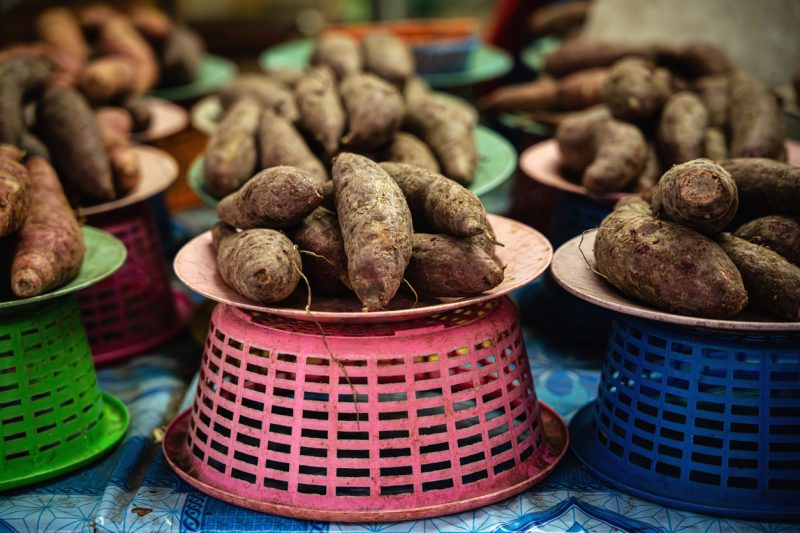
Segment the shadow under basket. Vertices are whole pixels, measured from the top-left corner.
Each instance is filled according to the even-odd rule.
[[[109,278],[77,294],[83,320],[95,363],[101,364],[127,358],[167,341],[185,327],[191,307],[189,300],[179,292],[172,290],[160,239],[151,207],[146,201],[89,218],[91,224],[107,231],[122,241],[128,252],[125,264]]]
[[[123,437],[128,425],[128,412],[119,400],[100,391],[75,297],[68,296],[0,316],[0,490],[19,487],[54,477],[88,463],[110,450]]]
[[[625,492],[672,507],[716,515],[753,519],[800,520],[800,332],[778,334],[694,329],[619,315],[614,320],[597,400],[583,408],[571,422],[575,454],[590,471]]]
[[[538,403],[514,304],[506,297],[426,318],[390,324],[318,324],[239,310],[223,304],[216,306],[209,328],[194,406],[172,422],[164,441],[165,456],[179,476],[200,490],[225,501],[259,511],[304,519],[347,521],[389,521],[444,515],[489,504],[528,489],[552,471],[564,455],[569,440],[562,419],[547,406]]]

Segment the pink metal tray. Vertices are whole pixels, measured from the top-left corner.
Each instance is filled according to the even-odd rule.
[[[174,262],[174,269],[179,279],[194,291],[213,300],[241,308],[302,320],[315,320],[319,322],[354,322],[367,323],[400,321],[435,314],[480,302],[493,299],[522,287],[541,275],[547,268],[552,257],[552,248],[548,240],[539,232],[523,224],[501,216],[488,215],[498,240],[506,246],[496,248],[496,254],[506,268],[504,281],[493,289],[474,297],[460,298],[422,299],[414,306],[413,296],[402,289],[390,303],[387,310],[366,313],[361,311],[362,306],[354,294],[330,297],[319,295],[313,298],[310,312],[306,312],[307,294],[305,286],[301,284],[293,295],[278,304],[267,306],[256,303],[240,295],[228,287],[219,275],[216,266],[216,255],[212,245],[210,232],[205,232],[188,243],[178,252]]]
[[[114,210],[143,201],[165,190],[174,182],[178,175],[178,164],[172,156],[162,150],[145,146],[139,146],[135,148],[140,164],[141,180],[137,186],[127,195],[112,201],[100,204],[77,208],[78,216],[90,216]]]
[[[147,98],[145,102],[146,106],[151,112],[151,123],[149,128],[145,131],[133,135],[134,139],[141,142],[151,142],[166,138],[182,131],[189,125],[189,114],[184,108],[172,102],[163,99],[155,98]]]
[[[552,273],[556,281],[569,292],[580,298],[597,305],[618,312],[638,317],[664,322],[688,326],[727,330],[756,331],[800,331],[800,322],[779,322],[769,315],[747,310],[733,319],[715,319],[685,316],[661,311],[637,302],[625,296],[592,271],[594,267],[594,256],[593,252],[596,233],[595,229],[582,236],[575,237],[563,245],[555,252],[552,263]]]

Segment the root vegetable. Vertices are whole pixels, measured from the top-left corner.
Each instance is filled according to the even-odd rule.
[[[716,161],[720,161],[726,159],[728,155],[725,133],[719,128],[712,127],[706,129],[704,137],[704,153],[706,158]]]
[[[691,92],[681,92],[672,95],[667,102],[661,115],[657,135],[661,158],[666,166],[677,164],[703,157],[705,150],[705,133],[709,123],[708,113],[700,98]]]
[[[294,92],[299,113],[301,127],[313,137],[323,149],[328,157],[332,156],[338,151],[339,140],[344,132],[347,120],[338,93],[333,72],[327,66],[320,66],[310,70],[298,81]]]
[[[285,118],[291,122],[295,122],[299,116],[298,110],[292,92],[285,86],[279,82],[259,74],[245,74],[238,77],[219,91],[220,102],[224,110],[228,110],[240,99],[246,97],[254,98],[264,109],[271,109],[277,114]]]
[[[640,198],[630,197],[619,201],[613,212],[603,221],[597,234],[594,250],[597,270],[612,284],[628,296],[668,311],[692,316],[723,317],[735,315],[747,305],[747,294],[736,266],[715,242],[682,225],[654,218],[648,204]]]
[[[109,157],[114,176],[114,183],[117,194],[121,196],[128,193],[139,183],[141,176],[139,162],[130,140],[132,122],[129,114],[123,108],[100,108],[95,113],[95,118],[97,122],[99,131]]]
[[[316,179],[320,184],[328,180],[328,176],[325,167],[309,148],[305,140],[289,121],[270,110],[265,110],[262,114],[259,130],[260,168],[267,168],[284,165],[298,168],[306,172]]]
[[[742,72],[736,72],[731,77],[729,88],[729,125],[731,134],[730,157],[761,157],[775,159],[784,159],[784,144],[786,134],[782,116],[775,97],[766,85]]]
[[[428,146],[414,135],[404,132],[397,132],[393,140],[387,149],[384,155],[384,159],[390,162],[405,163],[421,167],[435,172],[439,172],[440,168],[435,156]]]
[[[298,82],[305,76],[305,71],[295,67],[289,67],[287,66],[267,71],[267,76],[293,90]]]
[[[552,78],[543,78],[532,82],[502,86],[491,93],[481,100],[481,108],[496,111],[527,111],[545,109],[553,109],[559,106],[559,82]]]
[[[657,74],[657,70],[650,62],[637,58],[626,58],[615,63],[609,72],[603,88],[603,95],[604,101],[615,118],[628,121],[637,121],[647,119],[657,114],[666,103],[670,91],[667,77]]]
[[[800,167],[795,166],[765,158],[736,158],[724,160],[719,162],[731,175],[736,183],[740,202],[740,211],[746,214],[800,214]]]
[[[578,39],[568,41],[545,58],[545,71],[557,77],[562,77],[576,71],[599,67],[606,67],[611,65],[623,58],[630,56],[645,58],[652,57],[653,52],[650,47],[624,43],[602,42],[594,42]]]
[[[402,40],[390,34],[384,33],[372,33],[362,38],[362,46],[364,66],[366,70],[394,84],[401,84],[415,73],[414,59],[410,49]]]
[[[593,130],[591,147],[594,157],[583,173],[582,184],[590,191],[597,193],[623,190],[642,174],[647,158],[647,144],[639,129],[630,124],[614,120],[607,120],[596,125]]]
[[[343,80],[349,75],[359,73],[362,69],[362,57],[358,42],[348,35],[340,32],[324,32],[315,42],[310,61],[312,65],[324,64],[329,66],[334,72],[339,80]]]
[[[386,306],[398,290],[412,252],[412,219],[407,203],[398,185],[380,166],[364,157],[344,152],[336,158],[333,167],[333,178],[339,223],[347,257],[348,277],[351,286],[367,311],[374,311]]]
[[[679,50],[664,48],[658,50],[656,54],[658,63],[664,65],[683,77],[692,79],[704,76],[726,73],[731,68],[726,54],[717,46],[707,42],[694,42]]]
[[[320,207],[304,219],[291,235],[291,239],[300,249],[302,257],[304,274],[308,277],[313,291],[325,294],[335,294],[343,291],[348,283],[347,274],[347,259],[337,217],[334,213],[325,208]],[[304,251],[310,252],[314,255],[302,253]]]
[[[569,114],[564,119],[558,126],[556,130],[556,138],[561,155],[561,165],[570,172],[582,172],[591,162],[594,157],[593,151],[586,148],[591,144],[594,130],[599,124],[611,119],[610,111],[604,106],[596,106],[583,111]]]
[[[34,155],[26,164],[31,180],[30,203],[29,213],[17,236],[11,270],[12,290],[17,297],[26,298],[39,295],[62,286],[76,277],[80,271],[85,251],[83,235],[65,196],[57,175],[47,161]]]
[[[0,145],[0,238],[13,233],[22,226],[28,214],[29,209],[31,184],[27,169],[19,161],[22,155],[18,149],[10,145]]]
[[[199,36],[192,30],[182,25],[176,25],[171,28],[163,44],[161,58],[161,85],[170,86],[188,84],[197,79],[205,51],[203,43]]]
[[[220,220],[232,226],[243,229],[258,228],[286,229],[296,225],[319,206],[323,198],[321,185],[314,177],[299,169],[287,166],[278,166],[263,170],[251,178],[237,191],[223,198],[217,206],[217,214]]]
[[[562,35],[582,25],[589,11],[592,2],[581,0],[545,5],[536,9],[530,17],[529,22],[530,29],[537,35],[547,35],[551,34]]]
[[[402,124],[405,113],[405,106],[401,95],[395,87],[380,78],[370,74],[358,74],[347,77],[340,85],[340,91],[343,104],[347,113],[348,130],[342,141],[345,145],[368,149],[386,145],[392,138]]]
[[[18,144],[25,131],[24,104],[25,98],[44,89],[50,78],[51,72],[49,66],[44,61],[23,57],[19,57],[0,62],[0,143]]]
[[[38,16],[36,23],[39,39],[55,47],[68,52],[82,61],[86,61],[90,54],[90,48],[83,36],[77,17],[66,7],[53,7],[44,11]]]
[[[693,89],[700,97],[709,113],[709,125],[714,127],[721,128],[727,124],[728,110],[728,92],[729,78],[727,74],[705,76],[695,81],[693,85]]]
[[[134,91],[137,83],[136,79],[138,74],[137,64],[130,58],[118,55],[116,56],[107,56],[91,61],[82,72],[79,84],[80,89],[92,103],[99,104],[106,103],[115,99],[123,98]]]
[[[800,217],[794,216],[773,215],[755,219],[741,226],[734,234],[735,236],[753,243],[770,249],[777,253],[796,266],[800,266]]]
[[[137,66],[137,73],[135,87],[136,92],[141,94],[156,86],[159,78],[158,64],[154,53],[151,47],[133,25],[130,20],[122,16],[114,16],[103,22],[100,28],[100,35],[99,48],[107,55],[120,55],[131,59]]]
[[[596,68],[576,72],[561,79],[558,90],[558,108],[564,110],[584,109],[599,104],[603,103],[603,91],[609,76],[609,69],[603,68]]]
[[[140,33],[151,42],[160,43],[166,39],[175,25],[168,15],[156,7],[151,5],[141,4],[134,4],[128,8],[128,13],[133,24]]]
[[[235,103],[219,124],[210,139],[205,153],[204,170],[204,186],[213,195],[217,197],[225,196],[235,191],[253,175],[257,161],[256,137],[262,113],[261,105],[253,98],[242,98]]]
[[[290,295],[298,285],[300,279],[301,258],[296,248],[288,238],[280,232],[269,229],[252,229],[239,232],[223,223],[217,223],[212,229],[213,243],[217,251],[217,268],[224,282],[238,293],[256,302],[265,304],[281,301]]]
[[[661,168],[661,164],[654,146],[648,143],[647,152],[647,157],[644,169],[637,180],[633,190],[634,192],[642,195],[643,197],[648,198],[661,177],[662,173]]]

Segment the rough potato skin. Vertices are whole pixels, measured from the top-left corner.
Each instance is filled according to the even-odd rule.
[[[139,182],[141,177],[138,158],[130,141],[130,135],[132,123],[129,113],[123,108],[106,107],[98,109],[95,114],[99,130],[108,154],[114,176],[115,189],[118,195],[123,195],[131,191]]]
[[[338,150],[339,140],[344,132],[347,120],[338,93],[334,75],[331,69],[325,65],[310,69],[297,83],[294,92],[300,119],[300,126],[317,141],[328,157],[332,157]]]
[[[343,80],[349,75],[359,73],[362,69],[362,58],[359,43],[349,35],[339,32],[325,32],[316,40],[310,60],[311,65],[325,64],[329,66],[334,72],[339,80]]]
[[[772,313],[788,320],[800,321],[800,267],[794,265],[774,251],[726,233],[722,233],[717,239],[720,245],[739,270],[749,295],[755,303]]]
[[[289,121],[270,110],[265,110],[262,115],[259,130],[259,147],[261,168],[268,168],[276,166],[290,166],[298,168],[308,173],[320,183],[328,181],[328,174],[322,163],[310,149],[302,136]]]
[[[217,223],[212,229],[213,243],[217,251],[217,268],[220,275],[227,285],[236,292],[256,302],[266,304],[281,301],[290,295],[299,284],[301,269],[301,257],[296,248],[288,238],[280,232],[269,229],[251,229],[238,232],[233,228],[222,223]]]
[[[319,206],[323,199],[321,183],[307,173],[297,168],[286,166],[278,166],[262,170],[250,179],[237,191],[223,198],[217,206],[217,214],[221,221],[234,227],[242,229],[258,228],[285,229],[296,225]]]
[[[731,175],[735,181],[738,189],[740,205],[740,211],[747,214],[780,214],[784,213],[800,215],[800,167],[795,166],[765,158],[737,158],[724,160],[719,162]]]
[[[561,166],[571,172],[583,172],[592,161],[594,157],[593,151],[586,147],[591,145],[594,129],[601,123],[611,119],[610,111],[604,106],[596,106],[586,110],[569,114],[564,119],[558,126],[555,135],[561,155]]]
[[[51,71],[48,65],[43,61],[36,59],[22,57],[8,59],[0,62],[0,143],[18,144],[26,130],[24,114],[24,99],[32,93],[37,93],[45,87],[50,79]]]
[[[622,43],[585,41],[580,39],[571,39],[545,58],[545,71],[556,77],[562,77],[573,72],[592,68],[609,66],[621,59],[630,56],[647,58],[653,55],[651,47]]]
[[[709,113],[709,125],[713,127],[722,128],[727,124],[728,110],[728,92],[729,78],[727,74],[720,74],[701,77],[694,82],[693,89],[700,97]]]
[[[395,36],[387,33],[372,33],[362,38],[362,47],[365,69],[370,72],[394,84],[403,84],[415,71],[414,58],[408,46],[401,40]]]
[[[728,172],[721,166],[707,159],[697,159],[682,164],[673,166],[662,176],[652,194],[652,208],[656,217],[683,224],[707,235],[714,235],[723,229],[734,217],[738,208],[738,196],[736,184]]]
[[[604,99],[604,88],[609,77],[609,69],[603,68],[596,68],[576,72],[566,76],[560,80],[558,91],[558,107],[562,110],[579,110],[603,103]]]
[[[17,231],[23,224],[28,214],[30,199],[31,184],[27,169],[19,161],[22,154],[15,147],[8,145],[0,145],[0,237],[4,237]]]
[[[296,85],[305,75],[305,71],[295,67],[289,67],[287,66],[267,71],[267,76],[283,84],[289,88],[294,89]]]
[[[661,157],[666,166],[677,164],[703,157],[705,150],[705,133],[709,123],[708,113],[701,99],[691,92],[680,92],[670,96],[662,112],[658,127],[657,138]]]
[[[786,135],[783,118],[775,97],[767,86],[745,73],[737,71],[731,77],[729,87],[729,127],[731,134],[730,154],[732,158],[745,157],[759,157],[775,159],[785,159],[784,143]]]
[[[407,164],[385,162],[380,165],[397,183],[406,198],[413,217],[422,222],[422,227],[431,227],[435,232],[460,237],[470,237],[486,234],[493,238],[485,210],[479,198],[466,188],[436,172]]]
[[[256,137],[262,112],[260,104],[253,98],[241,98],[227,113],[209,139],[205,154],[204,167],[204,186],[213,195],[219,198],[227,195],[235,191],[252,176],[256,165],[257,156]]]
[[[395,135],[391,143],[385,152],[383,158],[390,162],[405,163],[421,167],[438,173],[440,169],[437,159],[431,150],[425,143],[415,136],[406,132],[399,131]]]
[[[682,225],[654,218],[648,204],[639,197],[628,197],[619,201],[611,214],[604,219],[597,233],[594,249],[597,270],[612,284],[628,296],[668,311],[691,316],[712,317],[723,317],[735,315],[747,305],[747,296],[739,270],[715,242]]]
[[[348,131],[341,141],[346,145],[369,149],[388,144],[404,121],[405,107],[401,94],[395,87],[378,77],[370,74],[355,74],[344,79],[340,85],[340,92],[348,120]]]
[[[399,287],[412,252],[412,241],[413,229],[410,211],[400,188],[390,176],[377,164],[364,157],[349,153],[343,153],[336,158],[332,171],[335,190],[338,218],[347,258],[349,283],[367,311],[381,310],[392,299]]]
[[[648,143],[647,152],[647,157],[644,169],[638,178],[633,188],[633,192],[640,194],[645,198],[648,199],[652,193],[652,191],[662,176],[661,165],[657,152],[653,144]]]
[[[31,179],[30,206],[28,215],[17,235],[11,269],[12,291],[17,297],[24,298],[32,297],[62,286],[76,277],[80,271],[85,253],[83,235],[65,196],[57,175],[47,161],[35,155],[27,161],[26,166]]]
[[[647,144],[640,130],[636,127],[630,124],[611,119],[600,123],[593,129],[592,142],[594,158],[583,174],[582,183],[589,191],[597,193],[623,190],[642,174],[647,160]]]
[[[728,155],[727,148],[727,143],[725,134],[720,128],[712,127],[706,129],[704,137],[704,153],[706,158],[716,161],[720,161],[726,159]]]
[[[418,293],[440,297],[460,297],[476,295],[496,287],[503,281],[504,271],[490,255],[470,240],[444,235],[416,233],[413,240],[413,252],[405,274],[409,282]]]
[[[782,256],[788,261],[800,267],[800,217],[794,216],[772,215],[755,219],[741,226],[734,234],[735,236],[753,243],[770,249]]]
[[[156,86],[159,80],[159,67],[153,49],[136,29],[128,18],[121,16],[114,16],[103,22],[100,28],[100,36],[99,47],[106,55],[120,55],[130,58],[136,63],[138,72],[135,85],[135,92],[141,94]]]
[[[299,119],[299,112],[292,91],[282,83],[261,74],[242,74],[221,89],[218,94],[222,108],[227,111],[240,99],[246,97],[254,98],[264,109],[271,109],[278,115],[293,123]]]
[[[37,128],[43,140],[50,149],[60,176],[79,193],[94,200],[105,201],[114,199],[115,193],[110,163],[93,114],[85,98],[73,89],[52,87],[46,91],[37,108]]]
[[[303,272],[308,278],[312,287],[312,291],[325,294],[335,294],[343,291],[348,283],[347,274],[347,259],[337,217],[333,212],[321,206],[305,218],[291,234],[292,241],[300,248],[303,264]],[[304,254],[303,251],[311,252],[316,255]]]
[[[544,109],[553,109],[558,107],[559,99],[559,82],[552,78],[544,78],[531,82],[508,85],[497,88],[481,100],[480,107],[487,110],[498,111],[528,111]]]
[[[657,75],[657,71],[653,64],[638,58],[626,58],[615,63],[609,72],[603,88],[603,99],[614,117],[621,120],[632,121],[645,120],[655,115],[663,106],[669,96],[669,84],[662,76]]]
[[[124,97],[134,91],[137,75],[137,64],[131,59],[124,56],[115,55],[102,57],[89,62],[81,74],[79,82],[79,88],[89,101],[95,104],[102,104],[118,98]]]

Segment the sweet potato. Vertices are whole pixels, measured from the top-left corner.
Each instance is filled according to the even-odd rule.
[[[653,144],[648,143],[647,152],[647,156],[644,168],[634,185],[633,192],[640,194],[645,198],[649,198],[652,192],[662,175],[661,164],[656,150]]]
[[[800,215],[800,167],[795,166],[765,158],[736,158],[724,160],[719,162],[732,176],[737,186],[741,211],[746,214],[791,214]]]
[[[135,87],[135,92],[141,94],[156,86],[159,79],[159,71],[157,61],[153,50],[147,42],[135,28],[128,18],[121,16],[114,16],[105,21],[100,28],[100,36],[99,47],[102,52],[109,55],[120,55],[130,59],[137,65],[137,73]]]
[[[305,71],[295,67],[291,67],[287,66],[269,70],[267,72],[267,76],[293,90],[298,82],[305,76]]]
[[[435,172],[439,172],[440,168],[435,156],[427,145],[415,136],[406,132],[399,131],[395,135],[391,143],[386,150],[382,158],[389,162],[406,163],[428,169]]]
[[[347,257],[348,280],[367,312],[383,308],[392,299],[399,287],[412,252],[412,219],[406,200],[396,182],[377,164],[364,157],[344,152],[335,159],[332,170],[339,223]]]
[[[135,28],[147,39],[152,43],[159,43],[164,41],[174,27],[174,23],[166,13],[154,6],[145,4],[134,4],[128,7],[128,13]]]
[[[589,11],[591,2],[583,0],[575,0],[567,2],[558,3],[541,6],[536,8],[531,15],[528,22],[528,26],[533,33],[540,36],[553,34],[558,35],[562,35],[582,25]]]
[[[323,197],[321,183],[307,173],[297,168],[286,166],[279,166],[264,169],[250,179],[237,191],[223,198],[217,206],[217,214],[220,220],[232,226],[242,229],[260,228],[285,229],[295,226],[320,205]]]
[[[221,89],[218,94],[223,109],[228,111],[238,99],[248,96],[257,100],[264,109],[272,109],[275,113],[291,122],[295,122],[300,116],[292,92],[285,86],[279,82],[260,74],[242,74]]]
[[[82,61],[86,61],[90,54],[90,48],[83,36],[77,17],[66,7],[52,7],[40,13],[36,21],[37,32],[40,40],[55,47],[66,51]]]
[[[576,72],[566,76],[560,80],[558,91],[558,108],[562,110],[572,110],[583,109],[603,102],[603,93],[605,85],[609,77],[609,69],[603,68],[596,68]]]
[[[707,159],[696,159],[672,167],[662,176],[652,194],[652,209],[656,217],[679,223],[708,235],[714,235],[724,228],[734,217],[738,208],[738,196],[735,182],[728,172],[721,166]]]
[[[51,71],[48,65],[44,61],[25,57],[19,57],[6,60],[0,63],[0,143],[18,144],[25,131],[24,104],[26,97],[37,94],[44,89],[50,79]]]
[[[722,233],[717,240],[722,248],[739,270],[749,295],[755,303],[776,315],[794,321],[800,321],[800,267],[794,265],[774,251],[726,233]]]
[[[98,33],[103,25],[114,18],[122,17],[124,15],[121,12],[104,3],[92,3],[87,5],[82,6],[78,12],[78,18],[84,31],[91,33]]]
[[[680,92],[670,96],[660,117],[657,134],[657,140],[661,158],[665,165],[670,166],[703,157],[705,150],[705,134],[709,120],[707,110],[698,96],[689,92]]]
[[[703,102],[709,114],[709,125],[715,127],[722,128],[727,124],[728,110],[728,90],[729,78],[727,74],[705,76],[698,79],[692,84],[692,90],[698,94]]]
[[[184,25],[174,25],[164,41],[161,54],[161,84],[165,86],[173,86],[191,83],[197,78],[205,51],[202,39],[193,31]]]
[[[753,243],[770,249],[777,253],[796,266],[800,266],[800,217],[795,216],[771,215],[755,219],[739,227],[734,234],[735,236]]]
[[[46,91],[37,108],[37,129],[43,140],[51,150],[55,165],[62,179],[79,194],[99,201],[105,201],[113,199],[115,195],[110,163],[93,114],[84,97],[71,88],[51,88]]]
[[[327,209],[334,212],[336,211],[336,207],[335,192],[332,180],[328,180],[322,184],[323,198],[321,206]]]
[[[30,198],[30,178],[24,165],[19,162],[23,154],[18,149],[10,145],[0,145],[0,238],[15,232],[23,225],[28,214]]]
[[[657,114],[666,102],[670,91],[667,79],[658,74],[653,64],[639,58],[626,58],[615,63],[609,72],[603,88],[603,99],[615,118],[628,121],[638,121],[647,119]]]
[[[50,79],[50,83],[57,86],[74,86],[84,66],[84,62],[68,52],[43,42],[37,42],[28,44],[16,44],[0,51],[0,64],[16,59],[37,60],[52,69],[52,75]],[[8,74],[4,74],[0,79],[5,79]],[[42,83],[43,88],[46,83]]]
[[[340,85],[340,93],[348,120],[348,130],[342,141],[345,145],[368,149],[386,145],[393,137],[402,124],[405,113],[405,107],[401,94],[394,86],[372,74],[354,74],[344,79]]]
[[[480,101],[480,108],[496,111],[527,111],[545,109],[553,109],[559,106],[559,82],[552,78],[542,78],[534,81],[520,84],[505,85],[494,90]]]
[[[211,136],[206,149],[204,167],[204,186],[211,194],[217,197],[225,196],[235,191],[252,176],[256,166],[258,156],[256,142],[256,137],[262,113],[261,105],[254,99],[246,97],[237,101],[223,118]]]
[[[130,135],[132,124],[130,116],[125,109],[108,107],[98,109],[95,114],[99,132],[108,154],[114,177],[115,190],[119,196],[129,193],[139,182],[141,177],[139,162],[130,140]]]
[[[717,46],[707,42],[694,42],[680,49],[665,47],[659,48],[656,52],[656,59],[659,64],[665,66],[679,75],[686,78],[692,79],[710,75],[727,73],[731,67],[726,54]]]
[[[82,72],[79,82],[79,88],[91,103],[98,104],[104,104],[116,99],[124,98],[135,90],[138,71],[136,63],[128,57],[117,55],[115,56],[105,56],[91,61]]]
[[[610,111],[604,106],[595,106],[586,110],[568,114],[558,126],[555,135],[561,155],[561,165],[568,171],[582,173],[591,162],[594,157],[593,151],[586,148],[591,144],[594,130],[599,124],[611,119]]]
[[[647,144],[639,129],[630,124],[612,119],[598,123],[593,130],[590,148],[594,157],[583,173],[582,184],[590,191],[597,193],[623,190],[637,178],[641,175],[647,161]]]
[[[735,315],[747,305],[747,295],[739,272],[731,260],[715,242],[682,225],[654,218],[648,204],[638,197],[628,197],[619,201],[611,214],[604,219],[597,233],[594,249],[597,270],[614,286],[629,296],[668,311],[692,316],[723,317]]]
[[[327,181],[328,177],[325,167],[309,148],[304,139],[289,121],[270,110],[265,110],[262,114],[259,131],[260,164],[262,168],[284,165],[298,168],[308,173],[320,183]]]
[[[32,297],[62,286],[76,277],[80,271],[85,251],[83,235],[65,196],[57,175],[46,160],[35,156],[27,160],[26,167],[31,179],[30,204],[28,215],[17,236],[11,270],[12,291],[17,297],[24,298]]]
[[[339,97],[333,72],[328,66],[320,66],[311,69],[298,81],[294,91],[301,127],[317,141],[329,158],[338,151],[339,140],[344,132],[347,120]]]
[[[339,80],[343,80],[349,75],[359,73],[362,69],[362,57],[358,42],[348,34],[328,31],[323,33],[316,39],[310,61],[312,65],[326,64],[331,68]]]
[[[625,43],[603,42],[595,42],[579,39],[573,39],[566,42],[559,48],[545,58],[545,71],[553,76],[562,77],[570,73],[591,68],[610,66],[624,57],[631,56],[646,58],[652,57],[653,52],[652,47]]]
[[[411,76],[406,82],[403,87],[403,97],[408,107],[415,105],[431,94],[430,86],[428,84],[424,79],[418,76]]]
[[[404,42],[394,35],[380,32],[368,34],[362,40],[363,62],[366,70],[394,84],[403,84],[415,71],[414,59],[410,49]]]
[[[325,294],[335,294],[343,291],[348,283],[347,274],[347,259],[337,217],[334,213],[321,206],[305,218],[291,234],[291,239],[300,249],[302,257],[304,274],[308,277],[313,291]],[[304,255],[303,251],[312,252]]]
[[[301,270],[301,257],[296,248],[288,238],[280,232],[269,229],[251,229],[238,232],[233,228],[222,223],[217,223],[212,229],[213,244],[217,251],[217,269],[224,282],[238,293],[256,302],[265,304],[277,302],[286,298],[293,292],[299,283]]]
[[[504,271],[489,254],[469,240],[450,236],[415,233],[413,240],[413,250],[406,272],[406,277],[415,290],[422,294],[440,297],[460,297],[476,295],[491,289],[500,284],[504,277]]]
[[[143,132],[148,130],[152,123],[152,111],[145,100],[141,98],[128,99],[123,105],[132,119],[132,132]]]
[[[725,159],[728,157],[726,135],[720,128],[711,127],[706,129],[704,137],[704,153],[706,158],[716,161],[720,161]]]
[[[455,182],[433,171],[408,164],[387,162],[379,164],[396,182],[405,196],[414,219],[422,222],[419,226],[432,228],[434,232],[460,237],[470,237],[482,234],[488,234],[494,238],[490,231],[485,210],[479,198],[472,192]]]
[[[783,159],[785,155],[784,144],[786,135],[783,119],[776,99],[768,87],[759,81],[742,72],[736,72],[731,75],[729,87],[729,125],[731,136],[730,153],[732,158],[747,157],[759,157],[775,159]]]

